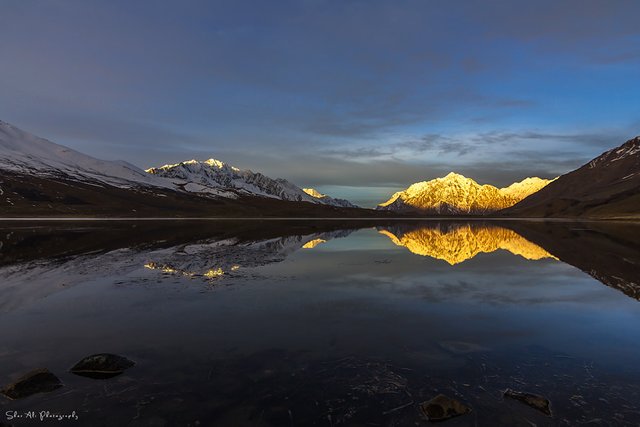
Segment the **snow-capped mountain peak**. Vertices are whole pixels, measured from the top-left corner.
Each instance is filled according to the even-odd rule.
[[[244,170],[216,159],[212,158],[204,161],[191,160],[155,168],[150,168],[145,171],[151,174],[169,179],[176,185],[186,191],[224,197],[232,197],[236,198],[243,195],[248,195],[274,198],[291,201],[299,201],[337,206],[350,207],[354,206],[348,202],[322,195],[318,197],[309,194],[289,181],[280,178],[272,179],[260,173],[256,173],[248,169]]]
[[[359,206],[353,204],[347,200],[343,199],[339,199],[333,198],[325,194],[320,193],[320,192],[313,188],[303,188],[302,190],[307,194],[316,199],[320,200],[321,202],[335,206],[346,207],[350,207],[354,208]]]
[[[240,171],[240,169],[234,166],[229,165],[226,163],[216,159],[212,158],[211,158],[203,162],[210,166],[216,168],[221,169],[228,168],[234,171]],[[197,160],[193,160],[190,162],[197,162]]]
[[[327,197],[326,195],[319,192],[316,189],[312,188],[303,188],[302,190],[309,195],[316,198],[320,198]]]
[[[551,180],[542,179],[538,177],[528,177],[519,182],[516,182],[506,187],[500,188],[501,193],[514,199],[521,200],[527,197],[527,196],[536,192],[557,178],[557,177]]]
[[[441,214],[480,214],[492,212],[511,206],[531,194],[539,190],[551,181],[535,177],[529,178],[501,189],[495,187],[491,185],[481,185],[472,179],[457,173],[452,172],[443,177],[413,184],[406,189],[396,193],[387,201],[378,205],[378,209],[398,211],[423,211]]]

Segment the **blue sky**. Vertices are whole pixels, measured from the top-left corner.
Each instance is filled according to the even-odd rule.
[[[504,185],[531,175],[551,177],[571,170],[604,151],[640,133],[640,4],[636,1],[354,1],[184,1],[0,0],[0,119],[47,138],[103,159],[124,159],[143,167],[212,157],[372,206],[412,183],[457,171],[484,183]]]

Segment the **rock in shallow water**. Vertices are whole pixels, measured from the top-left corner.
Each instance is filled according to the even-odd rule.
[[[441,394],[430,400],[420,404],[420,408],[429,421],[442,421],[471,412],[471,408],[456,400]]]
[[[53,374],[45,368],[37,369],[26,374],[11,384],[8,385],[0,392],[10,399],[19,399],[27,397],[37,393],[51,392],[63,386],[60,380]]]
[[[135,365],[135,363],[125,357],[113,354],[104,353],[89,356],[83,359],[71,368],[70,372],[78,375],[96,379],[103,379],[115,377],[123,372],[127,369]]]
[[[504,391],[504,396],[517,400],[526,404],[539,411],[543,412],[546,416],[551,416],[550,401],[542,396],[530,393],[511,390],[512,389],[508,389]]]

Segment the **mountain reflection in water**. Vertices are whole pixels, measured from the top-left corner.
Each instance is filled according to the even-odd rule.
[[[79,409],[81,425],[133,426],[156,425],[277,426],[284,425],[386,426],[427,425],[419,405],[440,393],[457,398],[474,409],[472,413],[445,422],[452,426],[640,425],[640,330],[640,285],[640,225],[632,223],[601,223],[505,221],[345,221],[210,221],[126,222],[100,223],[0,223],[0,387],[33,369],[48,368],[65,384],[59,390],[14,401],[0,399],[0,414],[7,410],[47,410],[63,413]],[[67,370],[84,356],[111,351],[137,362],[126,374],[99,381],[73,376]],[[551,418],[519,402],[501,398],[505,388],[540,394],[552,400]]]
[[[556,258],[541,247],[527,240],[512,230],[493,225],[464,224],[458,223],[449,224],[445,223],[432,226],[422,226],[418,227],[400,226],[379,229],[380,233],[390,238],[394,244],[405,247],[414,254],[443,260],[452,265],[458,264],[474,257],[480,253],[490,253],[500,249],[522,257],[529,260],[538,260],[544,258]]]

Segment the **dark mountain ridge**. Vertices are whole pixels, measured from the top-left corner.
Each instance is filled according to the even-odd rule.
[[[620,146],[606,152],[579,168],[561,176],[550,184],[511,207],[500,211],[501,216],[528,217],[579,217],[607,219],[640,219],[640,136],[629,140]]]

